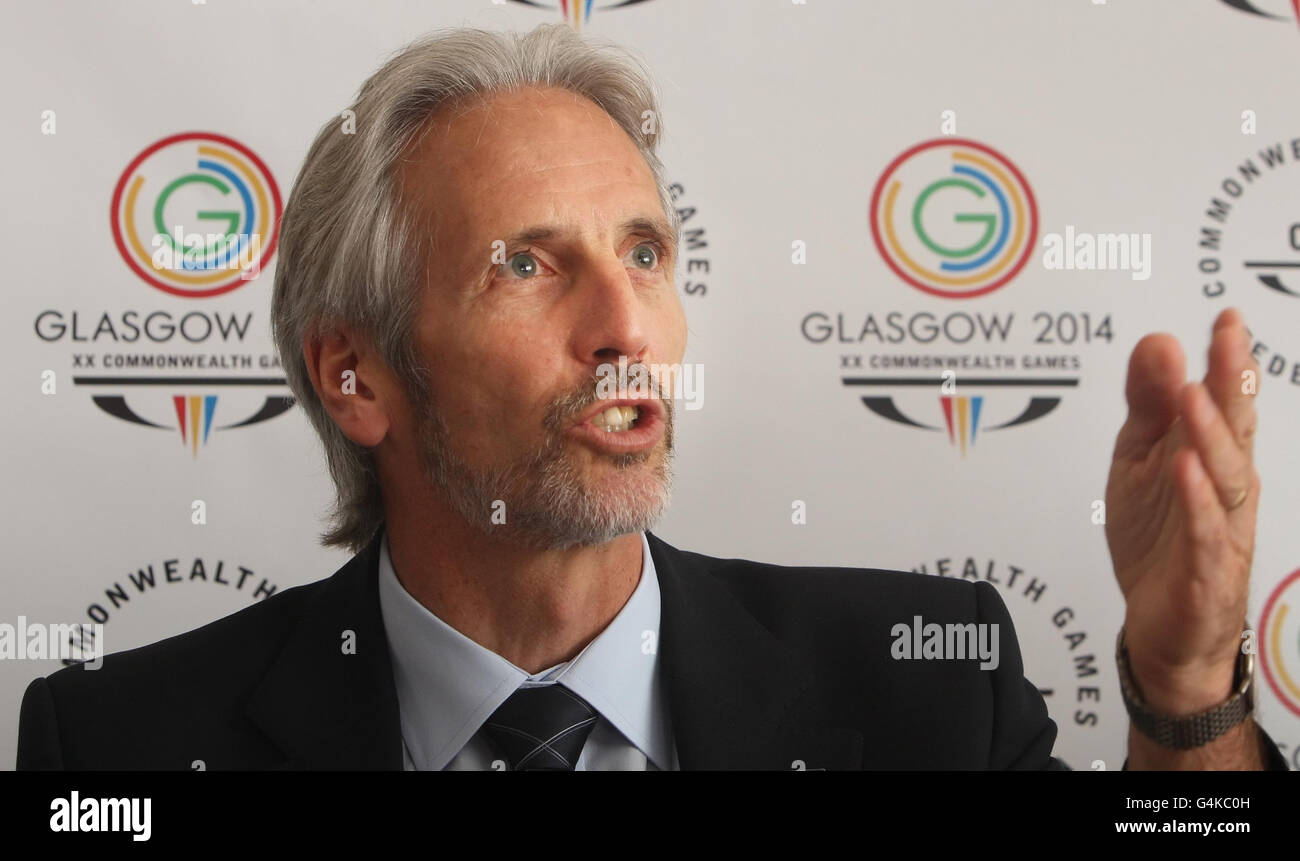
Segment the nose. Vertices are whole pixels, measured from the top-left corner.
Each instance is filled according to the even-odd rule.
[[[579,306],[574,344],[577,358],[593,371],[602,363],[617,363],[621,356],[626,356],[629,363],[645,360],[649,345],[645,302],[621,262],[616,260],[589,268],[576,286],[574,297]]]

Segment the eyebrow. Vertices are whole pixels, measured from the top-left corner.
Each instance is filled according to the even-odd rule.
[[[666,221],[662,218],[638,216],[629,219],[620,224],[617,229],[620,235],[639,234],[648,234],[675,254],[677,245],[676,237]],[[511,247],[557,237],[563,232],[559,229],[547,226],[534,226],[517,232],[504,239],[506,246]]]

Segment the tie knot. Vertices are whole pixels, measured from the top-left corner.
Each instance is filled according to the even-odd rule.
[[[596,721],[598,715],[583,699],[557,682],[542,686],[521,687],[496,710],[484,725],[485,730],[510,770],[573,771],[588,736]]]

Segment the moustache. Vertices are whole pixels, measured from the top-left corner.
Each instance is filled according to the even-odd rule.
[[[544,423],[548,430],[559,432],[568,427],[588,409],[603,400],[598,390],[604,378],[595,371],[572,389],[554,399],[548,408]],[[664,396],[662,383],[646,363],[638,362],[627,365],[627,378],[645,380],[651,397],[661,402],[664,409],[665,420],[671,424],[673,413],[672,399]]]

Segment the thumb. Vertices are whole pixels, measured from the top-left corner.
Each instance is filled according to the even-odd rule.
[[[1177,339],[1166,333],[1148,334],[1137,343],[1130,357],[1125,394],[1129,412],[1117,438],[1116,454],[1142,453],[1162,437],[1179,415],[1180,394],[1185,382],[1186,367],[1184,354]]]

